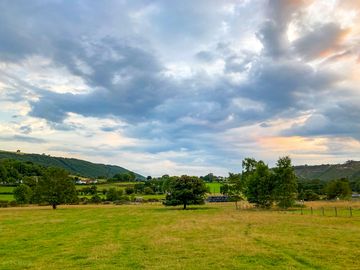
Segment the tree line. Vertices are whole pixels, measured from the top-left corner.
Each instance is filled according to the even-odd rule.
[[[310,200],[319,199],[321,195],[325,195],[327,199],[339,198],[343,199],[351,197],[351,183],[346,179],[339,179],[324,183],[319,180],[297,180],[290,158],[286,156],[278,159],[276,167],[271,168],[261,160],[258,161],[252,158],[243,159],[242,165],[243,169],[241,173],[229,173],[228,177],[217,177],[212,174],[202,177],[189,176],[185,175],[179,177],[166,175],[156,178],[149,177],[143,182],[136,182],[132,185],[127,186],[123,191],[113,188],[98,191],[95,185],[82,188],[77,191],[74,184],[74,178],[70,177],[68,172],[59,168],[46,168],[32,163],[6,159],[0,161],[0,182],[4,184],[16,184],[17,186],[14,190],[14,196],[17,203],[48,203],[55,209],[57,205],[65,203],[75,203],[79,201],[78,195],[92,195],[90,202],[98,203],[104,201],[127,201],[134,200],[135,193],[147,195],[158,194],[165,194],[164,206],[183,205],[184,210],[188,204],[199,204],[204,203],[205,195],[210,192],[204,182],[222,182],[221,193],[227,196],[232,201],[246,200],[258,207],[268,208],[274,205],[285,208],[293,206],[296,200]],[[113,176],[112,181],[130,182],[135,179],[133,173],[124,173]],[[105,195],[100,198],[99,193]]]

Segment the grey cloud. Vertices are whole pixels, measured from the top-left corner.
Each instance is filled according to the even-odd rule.
[[[259,30],[256,34],[257,38],[260,40],[264,47],[264,54],[271,57],[277,58],[285,56],[289,53],[289,43],[287,38],[286,31],[291,20],[292,15],[296,12],[300,12],[301,8],[303,7],[303,3],[300,1],[274,0],[270,0],[272,1],[268,1],[267,19],[262,25]]]
[[[201,51],[199,52],[194,56],[201,61],[206,62],[212,62],[215,58],[214,54],[212,52],[208,51]]]
[[[339,45],[340,36],[344,31],[338,24],[334,23],[326,23],[328,24],[321,25],[316,28],[310,32],[304,35],[293,43],[294,48],[297,53],[301,56],[308,60],[319,57],[322,53],[326,53],[327,50],[332,49],[339,49],[340,43]]]
[[[28,134],[31,133],[32,129],[30,125],[24,125],[26,126],[21,126],[20,128],[20,132],[24,134]]]
[[[358,122],[358,118],[360,114],[360,110],[357,104],[347,101],[339,101],[330,106],[323,108],[319,108],[314,114],[310,116],[304,124],[293,125],[290,129],[284,131],[283,134],[286,135],[313,136],[336,136],[351,137],[360,140],[360,125]]]
[[[32,143],[37,144],[46,143],[47,141],[43,139],[29,136],[19,135],[15,135],[11,136],[0,136],[0,140],[3,141],[16,141]]]

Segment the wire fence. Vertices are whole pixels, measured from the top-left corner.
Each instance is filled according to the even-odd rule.
[[[311,207],[301,207],[299,208],[286,210],[285,212],[303,215],[319,216],[338,217],[360,217],[360,208],[355,208],[351,206],[347,207],[338,207],[334,206],[336,207],[321,207],[317,208]]]

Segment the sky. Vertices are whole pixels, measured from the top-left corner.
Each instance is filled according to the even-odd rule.
[[[54,0],[0,0],[0,149],[78,158],[100,163],[119,165],[145,175],[204,175],[211,172],[218,175],[241,171],[241,162],[246,156],[261,159],[273,167],[279,157],[289,155],[295,165],[306,164],[341,163],[349,159],[360,160],[360,2],[353,0],[240,0],[236,1],[206,0],[157,1],[145,0],[68,1]]]

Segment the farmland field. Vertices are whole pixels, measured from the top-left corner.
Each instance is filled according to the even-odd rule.
[[[360,219],[359,210],[354,210],[355,214],[352,218],[348,217],[338,217],[301,215],[295,212],[286,212],[251,210],[235,210],[232,203],[214,204],[198,207],[185,211],[174,208],[166,208],[160,205],[131,205],[115,206],[111,205],[91,206],[61,206],[56,212],[48,207],[32,207],[0,209],[0,258],[0,269],[358,269],[358,259],[360,255]]]
[[[220,192],[220,188],[222,184],[217,182],[214,182],[210,183],[206,183],[207,187],[208,187],[211,194],[219,194]]]

